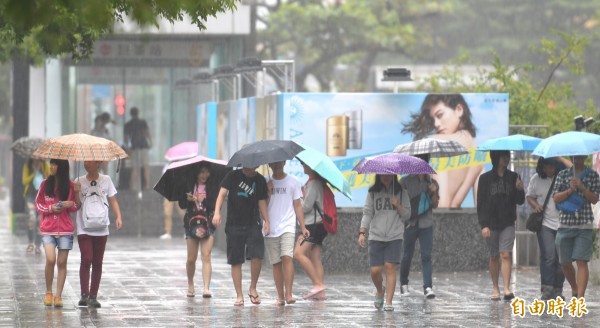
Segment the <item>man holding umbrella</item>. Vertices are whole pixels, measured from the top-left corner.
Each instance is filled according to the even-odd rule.
[[[260,304],[261,300],[256,288],[261,269],[265,249],[264,244],[263,231],[265,236],[269,236],[269,218],[267,210],[267,184],[264,176],[256,171],[257,167],[247,167],[229,172],[222,181],[220,190],[216,201],[213,225],[218,228],[222,220],[221,213],[221,206],[227,196],[227,217],[225,229],[227,248],[227,261],[231,266],[231,273],[237,297],[234,306],[244,306],[244,297],[242,293],[242,265],[246,259],[251,259],[251,282],[248,295],[253,304]]]
[[[599,201],[600,187],[600,179],[597,172],[585,166],[586,155],[581,156],[573,156],[573,169],[565,169],[558,173],[553,191],[553,199],[560,211],[559,226],[556,237],[556,244],[563,272],[572,289],[572,297],[584,297],[589,277],[588,262],[591,258],[593,237],[592,229],[593,215],[591,204],[595,204]],[[581,199],[583,203],[579,209],[574,212],[568,211],[566,207],[561,207],[561,203],[567,203],[572,195]],[[576,261],[577,271],[573,268],[572,261]]]

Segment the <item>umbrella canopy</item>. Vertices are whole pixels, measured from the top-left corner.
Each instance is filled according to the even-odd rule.
[[[534,150],[532,154],[546,158],[561,156],[566,156],[589,155],[600,151],[600,135],[586,132],[572,131],[558,134],[542,140]]]
[[[159,193],[164,197],[171,201],[176,201],[180,199],[185,192],[186,184],[191,182],[195,182],[196,177],[192,176],[196,166],[203,162],[210,164],[211,177],[209,179],[213,181],[221,181],[225,174],[229,170],[226,166],[227,162],[209,158],[200,155],[189,159],[172,163],[168,165],[165,171],[156,184],[153,189]]]
[[[11,146],[11,150],[18,155],[25,158],[30,158],[34,157],[33,154],[36,149],[47,139],[39,137],[31,137],[25,136],[27,137],[22,137],[16,140]]]
[[[296,155],[304,149],[293,141],[287,140],[263,140],[243,146],[239,151],[235,152],[227,164],[227,166],[234,167],[245,167],[250,168],[259,166],[265,164],[293,159]]]
[[[349,183],[342,173],[330,158],[324,154],[312,148],[303,145],[304,150],[297,154],[296,157],[316,172],[322,177],[327,180],[329,184],[338,190],[351,200],[351,191]]]
[[[43,158],[70,160],[81,161],[110,161],[125,158],[128,156],[122,148],[113,141],[107,139],[84,134],[73,134],[61,136],[47,140],[34,151],[33,156]]]
[[[187,159],[198,155],[198,151],[199,147],[198,142],[192,141],[186,141],[188,142],[183,142],[175,145],[168,149],[164,156],[165,159],[171,162],[176,161]]]
[[[452,140],[444,140],[432,138],[425,138],[414,142],[398,145],[394,150],[395,153],[400,153],[414,156],[415,155],[428,154],[432,157],[450,157],[469,153],[469,150],[456,141]]]
[[[367,157],[361,160],[353,169],[355,171],[362,174],[372,173],[373,174],[436,174],[432,167],[426,162],[419,158],[403,154],[395,153],[388,153],[380,155]]]
[[[486,141],[477,148],[477,150],[482,151],[498,150],[519,151],[533,151],[538,144],[543,140],[539,138],[518,134],[508,136],[491,139]]]

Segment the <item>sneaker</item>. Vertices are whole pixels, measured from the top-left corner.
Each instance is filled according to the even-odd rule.
[[[394,306],[392,304],[388,304],[386,303],[383,308],[384,311],[389,312],[394,311]]]
[[[432,289],[431,287],[427,287],[424,292],[424,296],[428,299],[432,299],[435,298],[435,294]]]
[[[97,301],[96,296],[90,296],[87,301],[87,303],[88,307],[95,308],[100,308],[101,306],[101,304]]]
[[[165,240],[166,239],[171,239],[171,237],[172,239],[171,234],[168,234],[166,233],[162,235],[158,238]]]
[[[44,305],[47,306],[52,306],[53,304],[53,296],[52,292],[46,292],[44,300]]]
[[[54,296],[54,307],[58,307],[62,308],[63,306],[63,302],[61,297],[60,296],[56,296],[55,298]]]
[[[87,300],[88,302],[88,298],[87,294],[83,293],[81,296],[81,298],[78,303],[78,306],[81,307],[87,307],[88,305]]]
[[[409,296],[410,294],[408,285],[401,285],[401,296]]]

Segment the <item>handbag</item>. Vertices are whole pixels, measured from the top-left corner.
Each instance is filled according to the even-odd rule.
[[[572,214],[576,212],[582,208],[585,203],[585,198],[577,192],[573,192],[567,199],[562,202],[557,204],[557,208],[562,212]],[[583,180],[592,169],[586,169],[579,178]]]
[[[206,238],[210,235],[209,224],[208,219],[204,216],[200,215],[196,215],[190,219],[189,224],[189,235],[197,239],[202,239]]]
[[[540,231],[542,226],[543,219],[543,215],[548,202],[556,180],[556,173],[547,193],[543,206],[541,213],[534,212],[530,214],[526,221],[526,228],[530,231],[536,233]]]

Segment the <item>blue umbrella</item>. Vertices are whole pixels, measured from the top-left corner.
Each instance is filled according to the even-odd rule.
[[[342,173],[330,158],[324,154],[316,150],[305,145],[300,145],[305,149],[296,155],[296,157],[329,182],[329,184],[338,190],[352,201],[351,192],[349,183]]]
[[[572,131],[557,134],[543,140],[534,150],[532,154],[546,158],[561,156],[568,156],[589,155],[600,151],[600,135],[586,132]]]
[[[515,151],[532,151],[543,139],[519,134],[517,134],[508,136],[486,140],[483,144],[482,144],[477,147],[478,151],[502,150]]]

